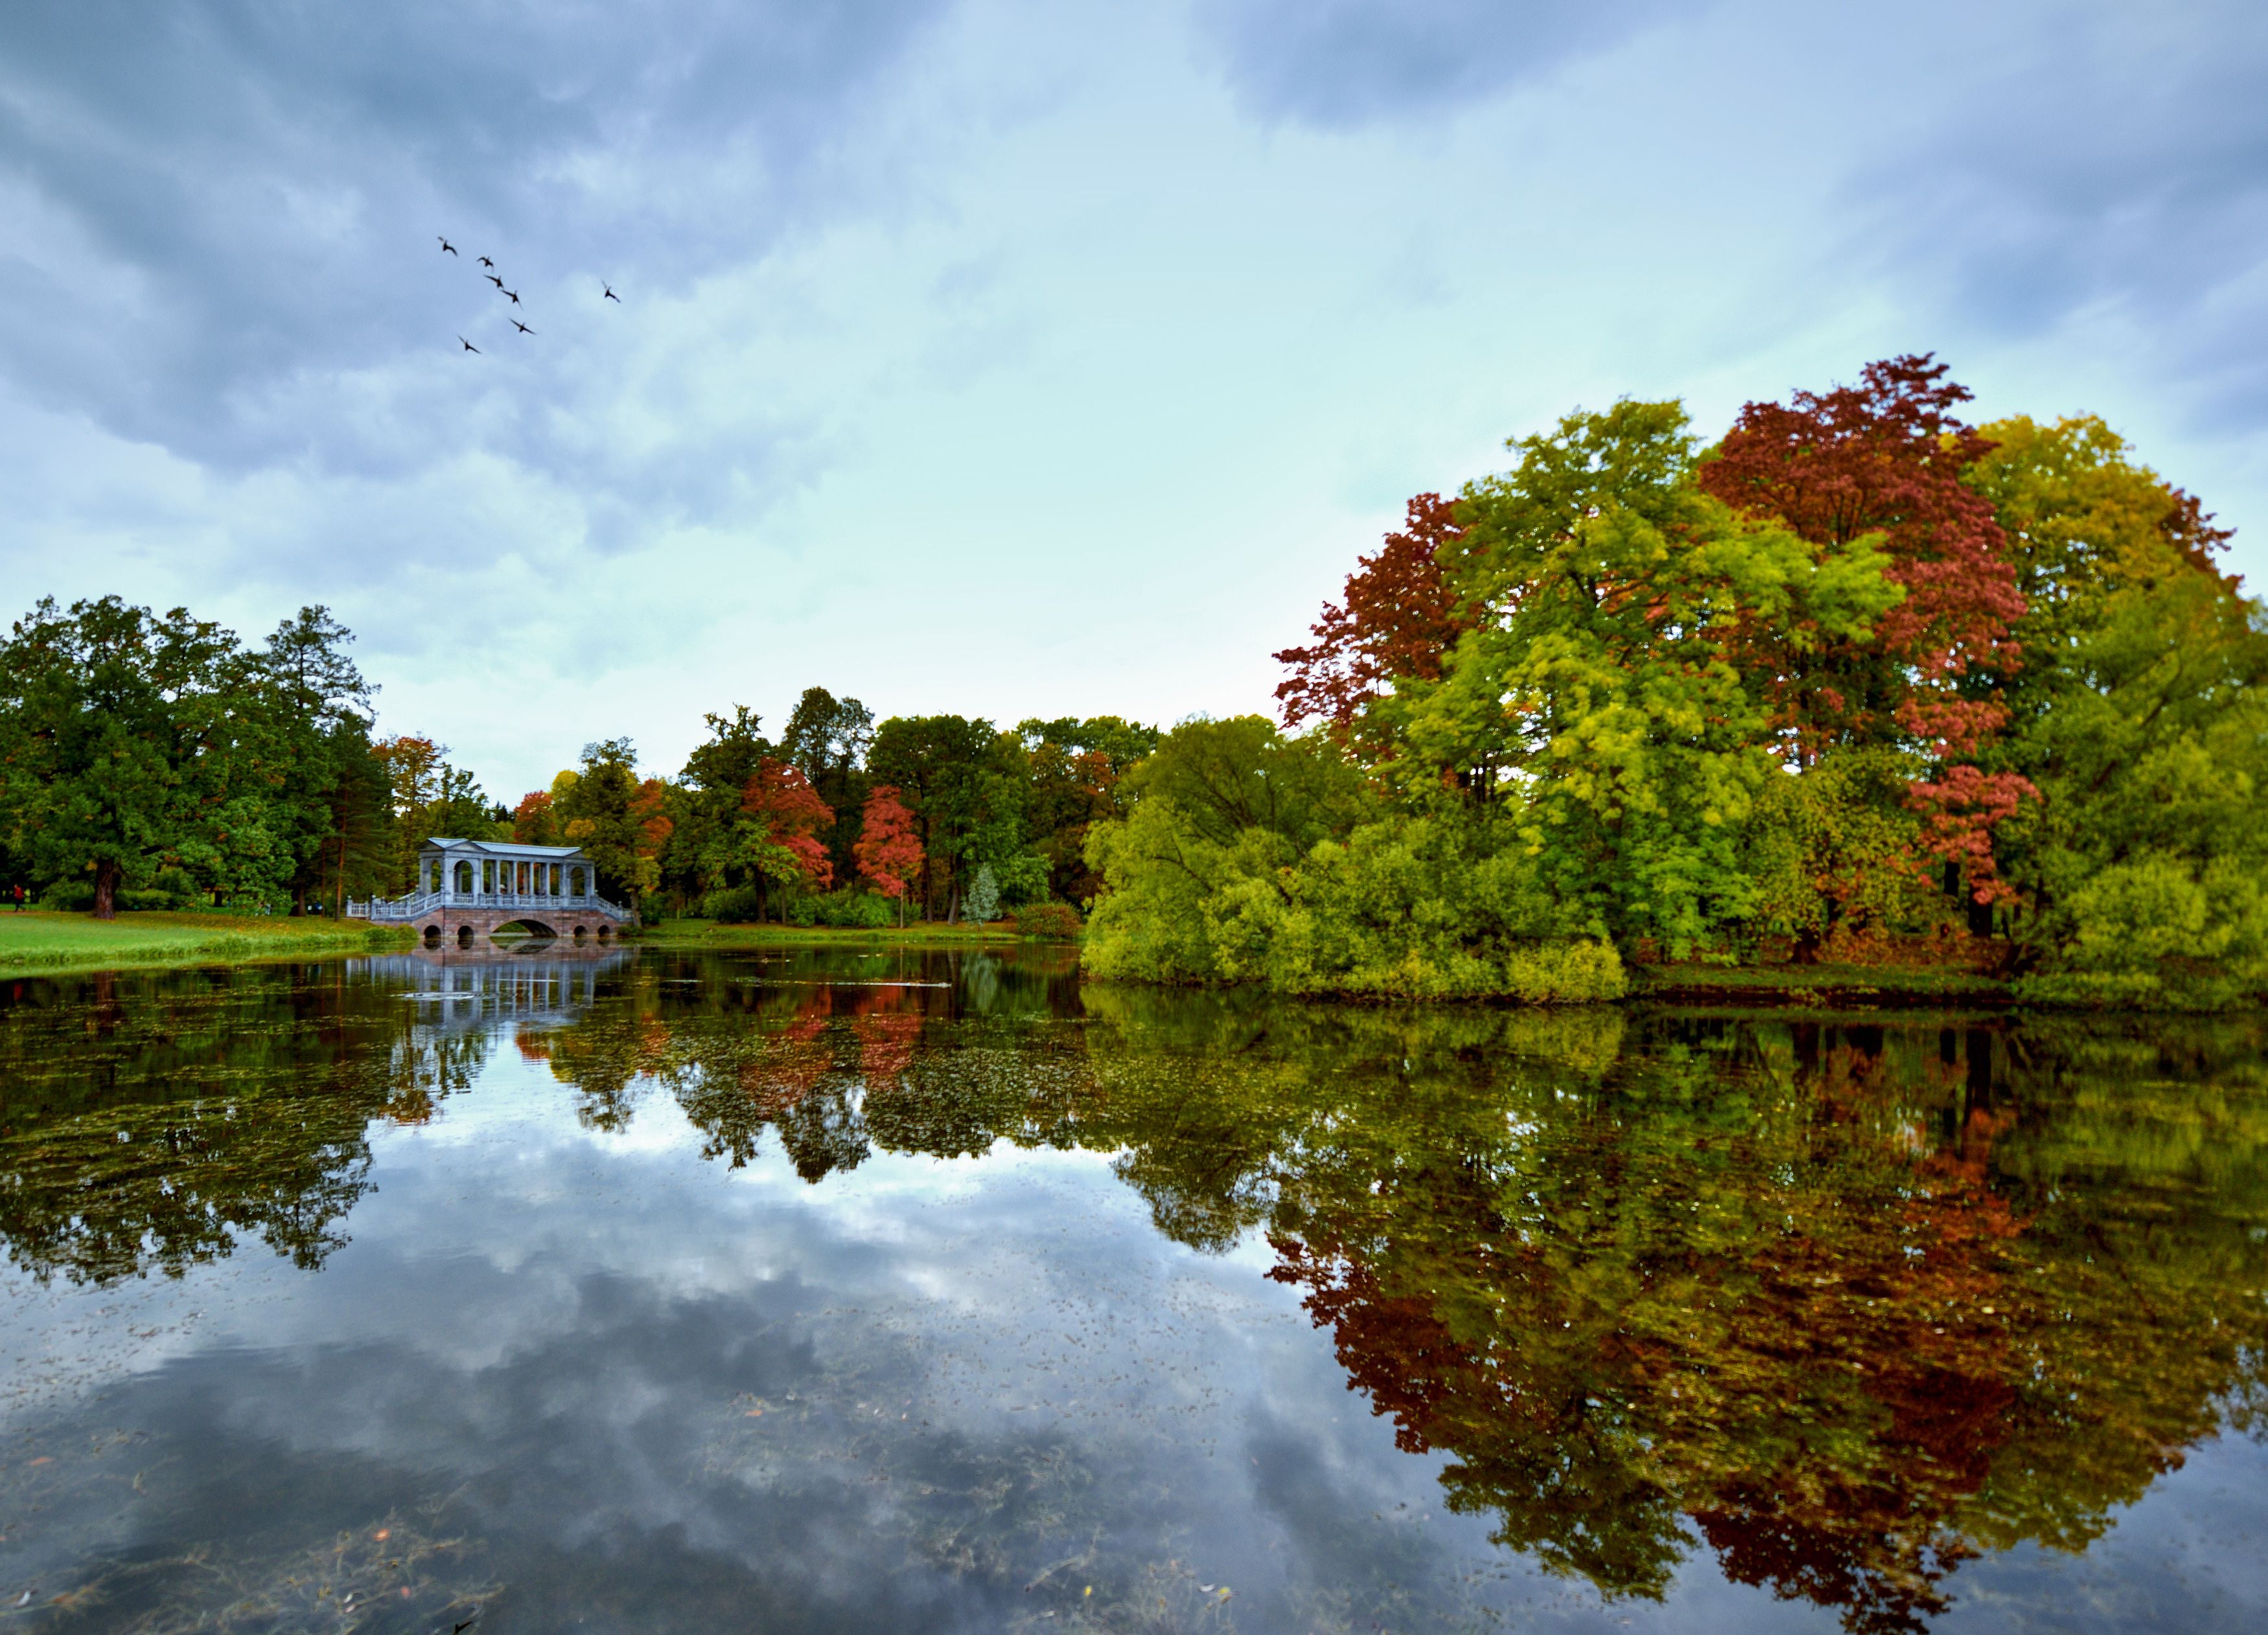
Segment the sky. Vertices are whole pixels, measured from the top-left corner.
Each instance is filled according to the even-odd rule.
[[[1620,396],[1680,397],[1710,438],[1746,402],[1851,380],[1874,357],[1933,351],[1976,393],[1973,416],[2098,413],[2237,533],[2229,564],[2261,584],[2268,556],[2268,11],[2253,0],[1929,0],[1870,9],[1772,0],[1215,0],[1207,5],[956,0],[650,0],[638,5],[414,0],[382,6],[23,0],[0,17],[0,612],[113,593],[261,633],[310,602],[351,627],[385,732],[433,735],[507,803],[606,737],[631,736],[649,772],[674,773],[712,713],[747,703],[775,730],[813,684],[891,714],[1177,718],[1270,709],[1277,664],[1412,496],[1503,468],[1505,442]]]

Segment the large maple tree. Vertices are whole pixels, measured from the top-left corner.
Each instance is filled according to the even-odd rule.
[[[1972,395],[1927,353],[1870,363],[1857,385],[1793,394],[1788,403],[1749,402],[1697,476],[1704,490],[1740,510],[1774,517],[1818,549],[1840,549],[1871,536],[1889,561],[1885,576],[1905,593],[1864,636],[1826,632],[1801,620],[1753,622],[1740,637],[1739,659],[1770,699],[1771,727],[1804,766],[1838,746],[1898,744],[1921,752],[1933,770],[1910,787],[1909,801],[1924,817],[1924,851],[1956,865],[1980,902],[2005,895],[1993,869],[1991,831],[2035,791],[2016,773],[1985,770],[1978,760],[2008,718],[1999,685],[2021,662],[2012,627],[2027,611],[2008,542],[1990,502],[1962,483],[1960,474],[1994,446],[1955,413]]]

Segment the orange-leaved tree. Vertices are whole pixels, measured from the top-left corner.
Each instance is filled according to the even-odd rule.
[[[550,845],[559,843],[560,824],[550,791],[534,791],[527,792],[514,809],[512,822],[512,838],[517,843]]]

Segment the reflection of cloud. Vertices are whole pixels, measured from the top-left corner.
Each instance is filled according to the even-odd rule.
[[[446,1521],[534,1627],[605,1610],[646,1629],[762,1625],[986,1629],[1086,1599],[1123,1609],[1134,1586],[1194,1617],[1199,1581],[1233,1583],[1242,1627],[1289,1627],[1302,1594],[1365,1605],[1395,1580],[1439,1616],[1461,1609],[1459,1558],[1481,1548],[1474,1523],[1381,1530],[1371,1513],[1434,1506],[1431,1462],[1406,1458],[1346,1391],[1324,1345],[1263,1280],[1161,1246],[1101,1165],[1006,1158],[962,1168],[963,1192],[949,1212],[902,1176],[836,1176],[825,1189],[748,1189],[688,1154],[640,1155],[568,1135],[531,1145],[527,1124],[498,1128],[487,1152],[423,1148],[417,1166],[382,1167],[348,1253],[285,1301],[237,1306],[210,1346],[126,1387],[100,1412],[158,1432],[166,1476],[107,1540],[158,1556],[217,1536],[214,1518],[243,1516],[286,1539],[366,1526],[373,1513],[453,1492]],[[85,1551],[119,1521],[109,1498],[47,1530]],[[216,1560],[246,1543],[220,1528]]]

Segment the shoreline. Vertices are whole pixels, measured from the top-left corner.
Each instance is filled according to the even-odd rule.
[[[130,970],[188,969],[413,950],[417,943],[408,929],[380,929],[321,917],[242,917],[190,912],[129,911],[105,924],[78,912],[0,910],[0,982]],[[1946,968],[1833,964],[1714,966],[1632,963],[1626,993],[1602,1004],[1634,1007],[1793,1013],[2061,1011],[2160,1014],[2197,1007],[2054,1002],[2023,997],[2004,979]],[[686,953],[799,948],[1048,948],[1075,952],[1078,944],[1024,939],[1007,923],[873,928],[841,928],[672,920],[625,936],[620,946]],[[1375,1005],[1428,1003],[1372,994],[1348,996],[1313,994],[1303,1000]]]

